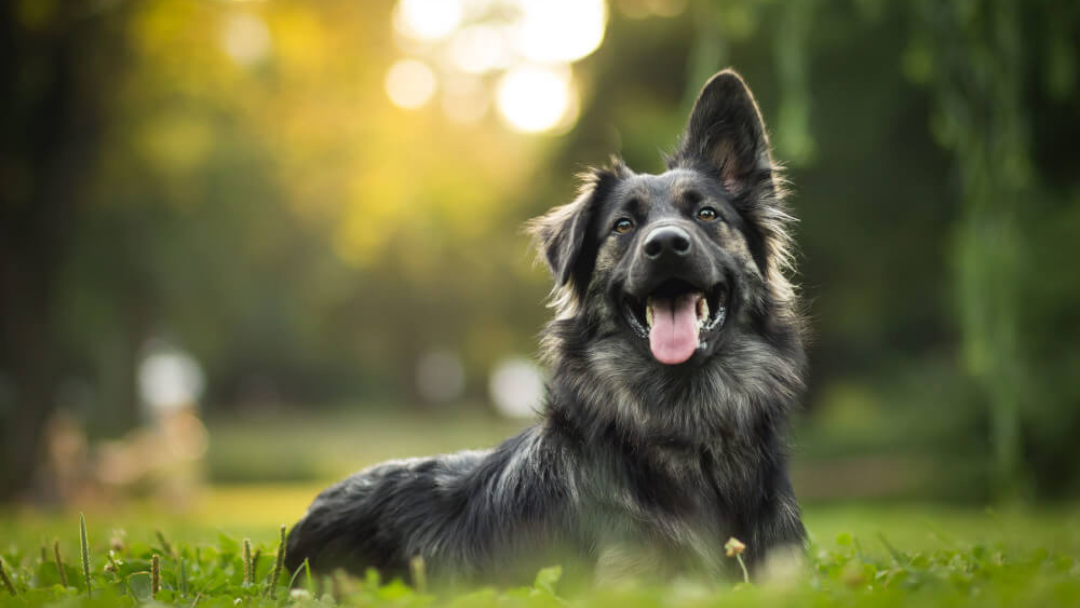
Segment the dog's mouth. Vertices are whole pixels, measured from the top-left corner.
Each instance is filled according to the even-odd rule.
[[[651,352],[660,364],[675,365],[686,362],[698,351],[708,348],[708,337],[724,326],[727,308],[727,288],[721,283],[704,290],[681,279],[672,279],[659,284],[644,300],[628,295],[624,299],[624,307],[627,320],[633,331],[639,338],[648,340]]]

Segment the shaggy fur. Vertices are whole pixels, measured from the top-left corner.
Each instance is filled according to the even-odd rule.
[[[578,199],[532,222],[531,230],[557,281],[552,300],[556,315],[543,334],[543,349],[552,377],[541,422],[492,450],[385,463],[356,474],[322,493],[290,534],[287,555],[291,569],[308,557],[317,570],[344,568],[358,573],[372,566],[388,576],[407,576],[409,559],[422,556],[430,578],[443,581],[508,582],[530,578],[538,567],[561,560],[575,573],[601,581],[630,576],[720,576],[732,566],[722,553],[725,540],[733,535],[747,544],[746,561],[753,570],[775,548],[803,545],[804,531],[788,476],[784,434],[788,411],[797,403],[804,381],[803,325],[789,275],[792,257],[787,214],[761,116],[751,93],[737,74],[724,70],[705,84],[667,171],[659,175],[636,174],[620,162],[586,174]],[[687,283],[709,292],[718,327],[704,332],[690,361],[663,366],[651,355],[639,312],[650,291]],[[694,254],[678,265],[659,266],[642,257],[642,240],[657,226],[677,226],[691,236]],[[628,219],[633,229],[623,233],[611,227]],[[707,206],[717,217],[705,221],[700,210]]]

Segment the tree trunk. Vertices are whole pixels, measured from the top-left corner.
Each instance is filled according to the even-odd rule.
[[[90,70],[87,50],[102,19],[85,15],[81,3],[62,4],[51,14],[29,18],[19,3],[4,3],[0,11],[0,118],[0,336],[0,368],[9,390],[0,410],[0,500],[10,499],[29,486],[41,454],[41,432],[55,405],[55,390],[64,359],[56,334],[54,314],[57,279],[83,197],[85,179],[100,132],[95,91],[105,85]]]

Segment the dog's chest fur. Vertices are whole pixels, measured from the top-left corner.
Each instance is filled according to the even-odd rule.
[[[582,541],[595,562],[597,580],[640,576],[662,578],[690,572],[712,577],[726,570],[721,548],[729,536],[751,537],[754,533],[749,527],[749,512],[763,496],[760,488],[767,484],[748,447],[718,438],[713,445],[702,446],[672,440],[644,441],[627,435],[613,426],[578,421],[556,406],[550,412],[543,432],[569,451],[577,469],[565,479],[574,487],[567,493],[573,499]],[[591,408],[576,407],[574,412],[596,411]]]

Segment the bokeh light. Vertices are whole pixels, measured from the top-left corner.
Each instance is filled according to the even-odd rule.
[[[394,22],[395,28],[401,33],[414,39],[427,40],[438,40],[444,38],[456,29],[462,20],[463,14],[461,3],[457,0],[402,0],[395,9]]]
[[[238,64],[246,66],[257,64],[268,56],[271,46],[271,35],[264,21],[257,16],[247,13],[241,13],[230,16],[225,22],[221,32],[220,42],[225,53]]]
[[[499,82],[497,98],[500,114],[513,129],[523,132],[539,132],[554,129],[562,123],[572,106],[573,94],[568,76],[549,68],[536,66],[528,66],[513,69],[507,72]]]
[[[587,56],[597,49],[603,40],[607,16],[605,3],[601,0],[518,0],[523,16],[518,31],[518,48],[527,59],[537,62],[572,62]]]
[[[572,64],[595,52],[604,39],[609,12],[606,0],[400,0],[392,14],[397,46],[404,54],[431,67],[432,81],[466,83],[444,89],[441,106],[447,118],[461,124],[477,124],[485,115],[493,98],[506,126],[521,133],[565,132],[576,123],[578,104]],[[414,95],[391,97],[395,104],[404,107],[415,107],[426,102],[418,92]],[[401,89],[413,90],[413,85],[406,86],[404,77]],[[461,76],[483,77],[467,79]]]
[[[454,65],[465,72],[479,74],[506,67],[512,59],[505,29],[489,25],[480,24],[467,27],[458,32],[450,42],[449,56]]]
[[[541,408],[545,387],[544,374],[540,367],[528,359],[518,356],[514,356],[499,361],[494,368],[489,383],[489,390],[492,401],[500,413],[511,418],[530,418]]]
[[[388,71],[385,81],[385,87],[390,100],[396,105],[402,108],[411,109],[420,107],[427,103],[434,93],[436,88],[436,79],[433,71],[423,62],[411,59],[397,61]]]
[[[170,410],[195,404],[202,394],[205,384],[205,379],[201,367],[195,359],[186,353],[176,348],[154,340],[147,348],[147,354],[138,368],[138,383],[141,398],[144,404],[156,411]]]

